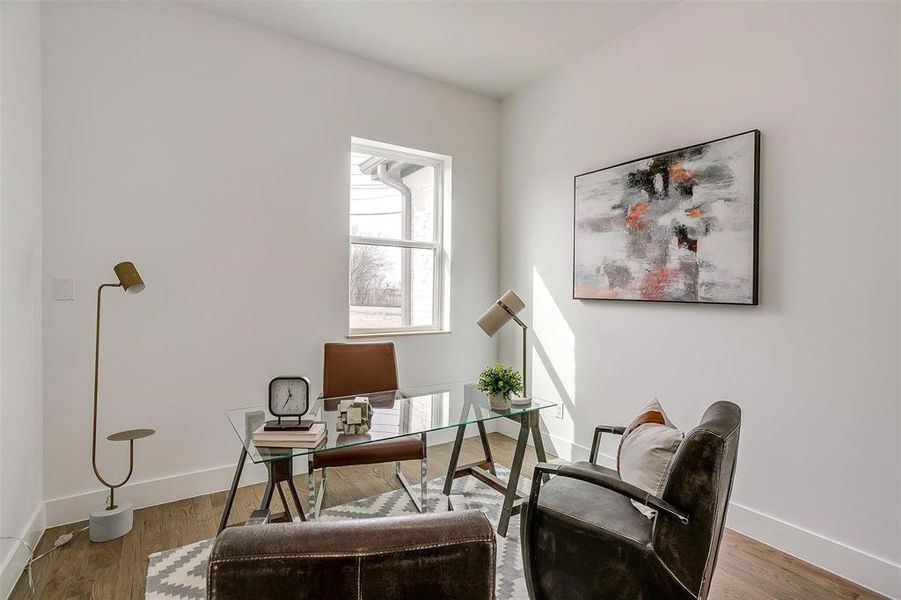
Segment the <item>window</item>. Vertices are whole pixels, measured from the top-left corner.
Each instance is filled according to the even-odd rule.
[[[349,281],[349,336],[442,331],[447,329],[448,268],[449,236],[445,223],[449,224],[449,207],[450,157],[353,138],[350,159],[350,258]]]

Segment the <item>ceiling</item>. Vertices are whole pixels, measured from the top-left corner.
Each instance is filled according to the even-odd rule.
[[[673,5],[676,1],[539,1],[521,2],[499,1],[282,1],[260,0],[195,0],[191,4],[259,26],[278,31],[322,46],[436,79],[497,98],[503,98],[561,65],[631,29]]]

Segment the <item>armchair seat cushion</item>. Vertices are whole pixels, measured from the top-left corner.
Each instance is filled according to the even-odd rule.
[[[422,441],[419,436],[409,436],[389,440],[321,452],[314,454],[311,459],[313,468],[333,467],[375,464],[398,461],[415,460],[420,460],[425,456]]]
[[[613,491],[579,480],[561,477],[553,477],[542,489],[538,504],[538,513],[548,517],[568,522],[573,526],[589,528],[602,535],[612,535],[640,546],[646,546],[650,543],[654,521],[647,518],[635,509],[628,498]],[[577,466],[597,471],[618,478],[616,471],[587,462],[577,462]]]
[[[529,553],[550,568],[538,568],[532,585],[541,591],[534,597],[540,600],[563,598],[570,600],[656,600],[664,598],[671,600],[695,600],[683,588],[663,575],[651,544],[654,521],[647,518],[634,508],[628,498],[611,490],[572,478],[555,477],[542,486],[534,521],[534,532]],[[615,476],[615,471],[581,461],[575,465]]]

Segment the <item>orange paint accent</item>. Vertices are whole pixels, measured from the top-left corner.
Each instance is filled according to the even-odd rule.
[[[676,183],[682,183],[693,179],[693,173],[685,169],[683,163],[675,163],[669,167],[669,174],[670,180]]]
[[[700,218],[703,214],[702,210],[695,208],[697,209],[694,209],[686,210],[687,215],[694,218]]]
[[[649,208],[648,202],[640,202],[631,207],[628,212],[626,218],[626,225],[628,229],[636,230],[644,228],[647,224],[645,216]]]
[[[641,287],[641,297],[645,299],[656,300],[660,300],[664,299],[664,294],[667,284],[671,277],[671,272],[665,268],[655,271],[649,272],[646,276]]]

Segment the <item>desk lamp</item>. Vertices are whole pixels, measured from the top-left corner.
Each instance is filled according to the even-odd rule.
[[[527,325],[516,315],[523,310],[525,305],[521,298],[515,294],[512,290],[508,290],[490,307],[484,312],[477,322],[486,334],[492,337],[510,320],[515,321],[522,329],[522,356],[523,396],[512,398],[512,404],[516,405],[529,404],[531,400],[528,394],[527,365]]]

